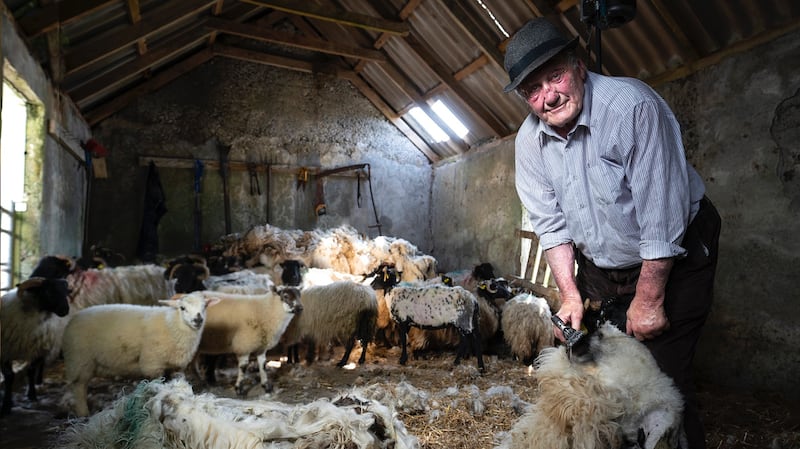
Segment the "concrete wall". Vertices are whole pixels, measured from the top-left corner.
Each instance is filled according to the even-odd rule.
[[[800,33],[796,32],[739,55],[725,59],[715,66],[659,89],[673,107],[682,124],[689,158],[705,179],[709,196],[718,208],[723,221],[715,303],[699,349],[698,363],[705,377],[749,390],[777,390],[796,400],[800,398],[796,383],[800,370],[800,352],[797,348],[800,332],[796,319],[800,312],[800,236],[800,83]]]
[[[78,257],[82,252],[87,176],[83,168],[80,142],[87,140],[90,135],[89,128],[72,103],[57,92],[16,31],[13,21],[3,6],[0,16],[2,35],[2,53],[5,60],[3,71],[5,79],[21,91],[30,103],[27,136],[25,189],[28,199],[28,210],[20,215],[22,228],[18,230],[23,236],[25,243],[20,254],[22,274],[25,278],[42,255],[49,254],[63,254]],[[50,122],[58,123],[58,131],[48,132]],[[66,149],[64,145],[76,147],[80,153],[76,155]]]
[[[514,137],[485,145],[454,161],[445,161],[435,166],[432,199],[433,212],[431,220],[434,246],[433,252],[442,271],[469,269],[480,263],[489,262],[494,266],[496,276],[518,274],[520,244],[513,231],[521,226],[522,207],[517,196],[514,184]]]
[[[325,228],[348,224],[369,237],[378,236],[369,185],[365,179],[361,180],[361,208],[357,200],[357,177],[336,176],[324,179],[324,198],[328,213],[318,218],[314,213],[317,200],[316,181],[297,189],[296,168],[302,166],[325,169],[364,163],[370,164],[372,191],[383,235],[406,238],[427,253],[431,248],[429,206],[432,169],[426,158],[347,81],[276,69],[267,66],[217,58],[177,80],[164,89],[142,97],[94,129],[97,138],[111,149],[107,159],[109,178],[95,182],[92,199],[91,242],[117,249],[130,258],[134,258],[142,219],[146,167],[140,165],[139,157],[146,155],[163,157],[218,160],[218,146],[230,147],[229,160],[275,164],[269,187],[269,223],[285,229]],[[159,171],[168,211],[159,224],[159,252],[168,257],[193,250],[193,173],[191,169],[160,167]],[[230,173],[231,232],[240,232],[267,222],[266,173],[258,174],[262,195],[250,195],[250,179],[246,171]],[[202,180],[202,242],[213,243],[225,234],[222,179],[217,169],[207,169]]]

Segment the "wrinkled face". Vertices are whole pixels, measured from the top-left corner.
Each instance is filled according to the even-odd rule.
[[[584,82],[586,75],[586,69],[582,61],[575,59],[573,63],[566,57],[557,57],[532,73],[518,86],[517,91],[526,101],[536,116],[555,129],[563,136],[572,128],[583,107]]]

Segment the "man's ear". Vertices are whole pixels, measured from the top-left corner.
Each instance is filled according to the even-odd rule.
[[[580,59],[577,59],[576,63],[580,77],[583,81],[585,81],[587,76],[587,70],[584,61]]]

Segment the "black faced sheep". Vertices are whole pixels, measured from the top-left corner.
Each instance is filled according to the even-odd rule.
[[[377,312],[377,304],[376,293],[372,287],[351,281],[337,281],[329,284],[307,287],[302,290],[303,311],[290,323],[283,337],[284,344],[290,348],[306,339],[321,345],[337,342],[345,343],[345,352],[337,366],[344,366],[348,360],[357,338],[363,349],[357,363],[364,364],[368,344],[374,337]],[[309,363],[313,361],[313,352],[309,351],[307,359]],[[289,362],[296,362],[296,352],[289,352],[295,359]]]
[[[385,298],[392,316],[400,328],[401,352],[400,364],[405,364],[407,360],[407,333],[411,326],[427,329],[436,329],[455,326],[461,338],[454,365],[460,363],[461,358],[467,355],[470,350],[477,356],[479,370],[485,370],[482,354],[482,348],[479,327],[479,304],[475,295],[460,287],[449,287],[441,285],[418,286],[406,283],[402,283],[390,289]]]
[[[0,413],[9,413],[13,405],[12,390],[15,374],[13,368],[13,361],[23,361],[29,363],[27,371],[29,381],[27,395],[30,400],[37,400],[35,385],[46,359],[57,356],[64,328],[69,320],[67,316],[69,312],[69,291],[66,280],[40,277],[31,277],[3,296],[0,308],[0,319],[2,350],[0,354],[0,364],[4,378],[4,396]]]
[[[509,436],[499,447],[505,449],[598,449],[624,447],[634,447],[645,449],[686,447],[682,429],[683,401],[673,381],[660,370],[647,348],[641,343],[609,324],[605,324],[590,338],[586,355],[569,357],[565,346],[544,349],[534,364],[539,394],[529,410],[512,428]]]
[[[300,290],[296,287],[286,286],[272,286],[271,292],[249,295],[219,292],[206,290],[198,293],[207,297],[219,299],[220,303],[208,311],[207,321],[197,353],[214,355],[227,354],[235,354],[238,360],[238,374],[235,386],[236,392],[240,395],[246,394],[244,382],[245,374],[251,354],[256,354],[262,388],[267,392],[272,391],[272,385],[265,368],[266,352],[277,344],[295,315],[302,310]],[[207,366],[206,379],[211,383],[215,382],[214,365]]]
[[[533,360],[543,349],[554,345],[554,336],[550,309],[545,299],[534,295],[525,293],[516,296],[504,304],[502,311],[501,326],[504,340],[511,350],[512,355],[519,359],[526,365],[532,364]]]
[[[64,331],[62,347],[63,351],[67,389],[64,402],[69,405],[77,416],[87,416],[89,412],[87,400],[87,384],[95,376],[114,376],[156,378],[174,371],[182,371],[195,355],[206,321],[206,309],[217,301],[196,293],[176,299],[158,301],[169,307],[122,304],[107,304],[90,307],[75,314]]]

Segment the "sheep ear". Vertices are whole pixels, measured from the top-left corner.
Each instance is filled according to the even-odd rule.
[[[221,299],[217,297],[212,297],[214,298],[205,298],[207,308],[213,306],[217,304],[221,301]]]
[[[43,277],[32,277],[18,284],[17,283],[17,287],[18,291],[23,291],[32,288],[38,287],[42,285],[46,278]]]

